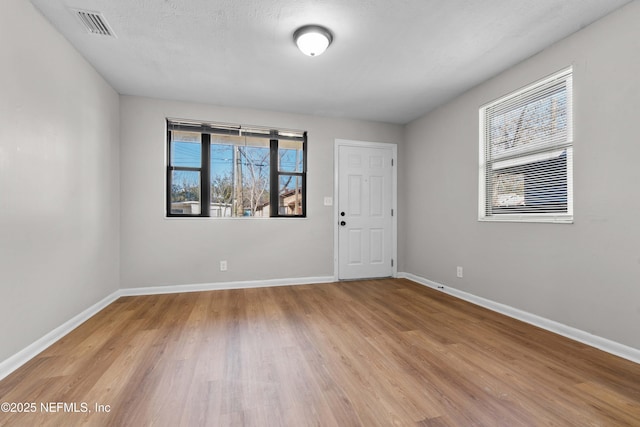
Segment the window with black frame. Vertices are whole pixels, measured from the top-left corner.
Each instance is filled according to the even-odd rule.
[[[167,170],[166,183],[167,195],[166,216],[171,217],[306,217],[306,182],[307,140],[306,131],[210,123],[167,119]]]

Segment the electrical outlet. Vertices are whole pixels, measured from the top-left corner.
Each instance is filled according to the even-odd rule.
[[[227,271],[228,266],[227,265],[227,261],[225,260],[221,261],[220,262],[220,271]]]
[[[456,273],[458,278],[463,278],[463,267],[461,266],[457,266],[457,271]]]

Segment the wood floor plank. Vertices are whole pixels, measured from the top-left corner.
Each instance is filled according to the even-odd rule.
[[[0,402],[36,403],[34,413],[0,412],[0,426],[147,426],[407,426],[430,427],[461,426],[640,426],[640,366],[609,354],[400,278],[326,284],[159,295],[120,298],[0,382]]]

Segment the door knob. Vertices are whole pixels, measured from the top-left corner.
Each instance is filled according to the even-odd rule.
[[[345,216],[345,212],[344,211],[339,214],[344,217]]]
[[[345,221],[341,221],[340,224],[341,226],[345,226],[346,224],[346,222]]]

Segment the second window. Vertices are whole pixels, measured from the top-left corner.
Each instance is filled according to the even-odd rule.
[[[306,132],[300,131],[195,122],[180,120],[167,120],[168,151],[167,174],[167,216],[199,217],[306,217]]]

